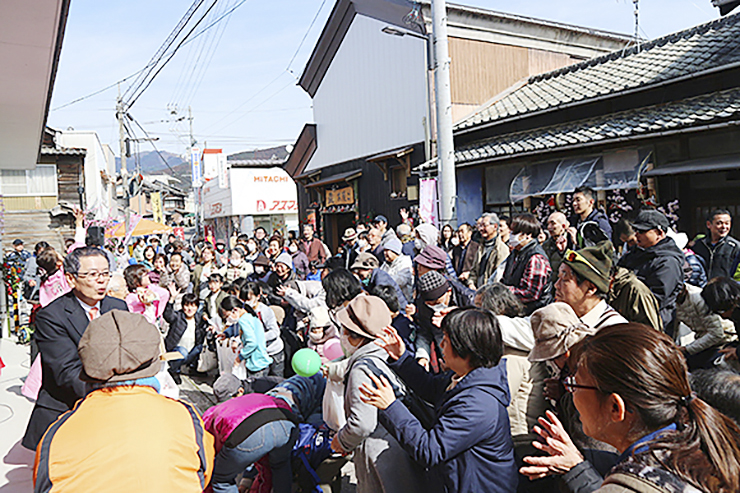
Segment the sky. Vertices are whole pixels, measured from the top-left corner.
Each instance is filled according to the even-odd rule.
[[[229,153],[294,143],[305,123],[313,121],[310,97],[296,84],[336,0],[219,0],[211,12],[212,20],[236,6],[234,12],[194,41],[182,47],[130,109],[130,113],[152,137],[158,137],[157,148],[184,155],[188,145],[188,107],[192,107],[194,136],[200,147],[220,148]],[[192,0],[72,0],[47,125],[58,129],[93,130],[118,153],[118,126],[115,116],[117,90],[115,83],[130,76],[145,67],[192,4]],[[462,3],[493,10],[628,34],[634,32],[633,0],[470,0]],[[718,18],[719,14],[709,0],[640,0],[640,33],[643,38],[652,39]],[[112,85],[108,89],[73,104],[68,104]],[[120,85],[124,93],[134,79],[128,79]],[[152,150],[151,144],[141,142],[141,151]]]

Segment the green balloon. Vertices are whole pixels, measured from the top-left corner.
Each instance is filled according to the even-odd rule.
[[[292,362],[292,368],[297,375],[305,377],[311,377],[319,371],[321,367],[321,358],[317,352],[309,348],[305,348],[298,351],[293,355]]]

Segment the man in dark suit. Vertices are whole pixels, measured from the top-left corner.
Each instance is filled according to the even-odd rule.
[[[65,277],[72,291],[58,298],[37,313],[35,337],[42,360],[42,385],[22,443],[24,447],[35,450],[47,428],[63,413],[72,408],[77,400],[85,396],[85,384],[79,377],[82,366],[78,355],[77,346],[90,320],[115,309],[127,311],[126,302],[105,295],[110,277],[110,265],[104,251],[94,247],[83,247],[70,252],[64,261]]]

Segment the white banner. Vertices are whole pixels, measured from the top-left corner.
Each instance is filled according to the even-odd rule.
[[[204,218],[253,215],[274,215],[297,214],[297,189],[294,182],[283,168],[229,168],[227,172],[228,188],[222,190],[215,180],[207,182],[203,189]]]
[[[198,147],[192,147],[191,150],[191,154],[190,158],[191,162],[191,166],[192,186],[195,188],[202,186],[203,179],[201,170],[200,155],[200,151]]]
[[[229,188],[229,181],[227,157],[226,154],[217,154],[218,172],[218,180],[219,188],[226,189],[224,188]]]

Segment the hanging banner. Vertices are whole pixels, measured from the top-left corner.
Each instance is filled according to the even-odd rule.
[[[229,188],[229,182],[227,156],[223,153],[217,155],[218,171],[218,180],[219,188],[224,189]]]
[[[354,196],[354,189],[351,185],[346,187],[335,190],[326,190],[326,206],[341,205],[351,205],[355,203]]]
[[[437,178],[426,178],[419,180],[419,215],[423,222],[430,223],[437,226],[438,222],[437,203]]]
[[[195,188],[202,186],[203,180],[201,168],[200,157],[200,151],[198,147],[192,147],[191,150],[190,161],[191,159],[191,166],[192,186]]]
[[[161,192],[155,192],[150,194],[151,207],[153,215],[153,221],[160,223],[164,223],[163,210]]]

